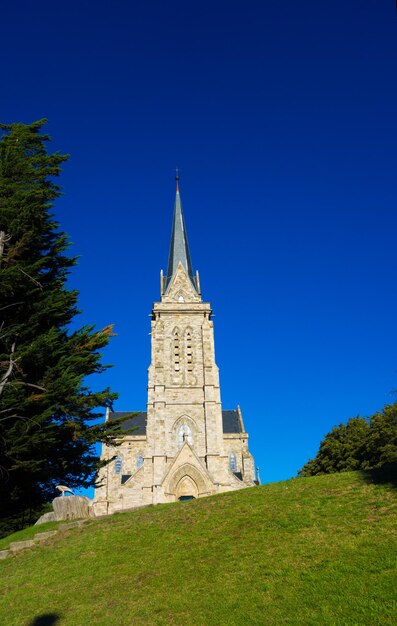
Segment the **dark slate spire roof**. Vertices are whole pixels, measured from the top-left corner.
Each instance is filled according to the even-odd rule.
[[[177,174],[176,179],[176,192],[172,232],[167,274],[165,278],[165,289],[167,289],[176,270],[179,262],[181,262],[189,276],[195,289],[197,290],[196,282],[193,273],[190,252],[188,244],[186,229],[183,215],[179,189],[179,177]]]

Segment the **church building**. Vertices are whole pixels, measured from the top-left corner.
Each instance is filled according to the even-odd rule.
[[[138,428],[125,435],[119,447],[103,446],[101,459],[114,459],[100,470],[94,501],[95,515],[104,515],[135,507],[200,497],[256,485],[254,461],[248,449],[248,434],[245,430],[240,406],[233,410],[222,410],[218,367],[215,362],[214,333],[210,303],[202,301],[199,275],[193,273],[177,177],[176,195],[167,275],[160,274],[160,301],[153,304],[151,327],[151,362],[148,372],[148,399],[146,412],[140,412],[123,423],[123,429]],[[133,412],[108,412],[105,419],[112,420]]]

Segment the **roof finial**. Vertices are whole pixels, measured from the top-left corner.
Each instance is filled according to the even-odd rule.
[[[176,191],[179,192],[179,170],[178,166],[175,170],[176,174],[175,175],[176,187]]]

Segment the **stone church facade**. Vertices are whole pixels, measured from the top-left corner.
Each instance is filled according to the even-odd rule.
[[[138,427],[133,432],[125,435],[120,446],[114,448],[103,446],[101,458],[113,460],[100,471],[94,502],[95,514],[101,515],[145,505],[199,497],[256,485],[254,461],[248,449],[248,434],[245,430],[240,407],[235,410],[222,410],[218,368],[215,361],[214,334],[210,303],[202,302],[199,275],[193,273],[177,178],[177,184],[172,234],[167,275],[160,274],[161,300],[153,305],[151,327],[151,362],[148,373],[148,400],[146,412],[140,412],[123,424],[123,429]],[[107,412],[106,420],[111,420],[123,416],[126,412]]]

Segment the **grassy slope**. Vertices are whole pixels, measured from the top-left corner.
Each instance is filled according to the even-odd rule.
[[[11,542],[23,541],[33,539],[36,534],[49,531],[56,530],[58,526],[66,522],[48,522],[36,526],[32,526],[16,532],[0,539],[0,550],[4,550],[9,548]]]
[[[188,502],[157,506],[90,522],[85,526],[49,540],[48,544],[21,553],[0,563],[0,624],[27,626],[40,616],[53,615],[54,619],[40,623],[78,626],[88,624],[131,626],[164,624],[193,625],[331,625],[384,625],[396,623],[396,491],[391,486],[368,484],[357,473],[294,480]]]

